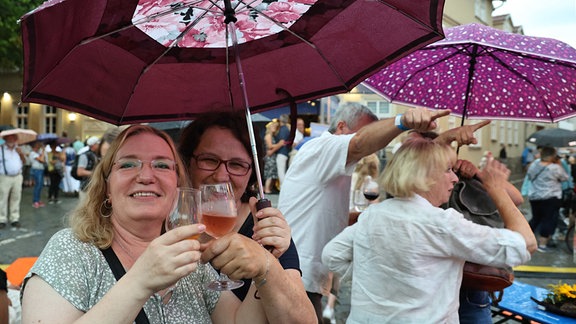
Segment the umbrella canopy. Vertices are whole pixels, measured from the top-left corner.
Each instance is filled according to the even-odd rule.
[[[58,140],[59,136],[55,133],[40,133],[42,134],[38,134],[37,139],[39,141],[45,142],[45,143]]]
[[[15,129],[10,129],[1,131],[0,133],[0,137],[4,137],[10,135],[17,135],[18,137],[17,143],[19,145],[31,142],[36,140],[37,138],[37,133],[34,131],[29,129],[13,128]]]
[[[556,128],[550,128],[538,131],[532,134],[527,138],[527,142],[534,144],[538,146],[561,147],[571,147],[576,146],[576,131],[572,131],[564,129]]]
[[[348,91],[376,70],[419,48],[442,38],[442,17],[444,0],[401,1],[319,0],[253,1],[127,0],[51,0],[21,18],[24,54],[24,79],[22,101],[58,106],[118,125],[142,122],[180,120],[210,111],[251,108],[252,112]]]
[[[393,102],[436,109],[451,109],[453,114],[461,117],[553,122],[576,116],[576,50],[565,43],[553,39],[532,37],[509,33],[478,24],[469,24],[446,29],[446,38],[417,51],[407,56],[369,77],[364,84]]]

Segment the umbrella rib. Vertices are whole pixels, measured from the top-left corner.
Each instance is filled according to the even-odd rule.
[[[341,82],[341,84],[346,84],[345,80],[342,77],[335,68],[329,61],[320,49],[316,45],[290,29],[281,24],[274,19],[267,15],[263,12],[257,9],[246,4],[246,7],[256,12],[260,15],[279,27],[284,31],[288,32],[288,33],[297,38],[304,43],[314,50],[318,54],[333,73]]]
[[[456,46],[451,46],[449,47],[453,47],[456,51],[447,56],[442,58],[442,61],[440,60],[437,61],[433,64],[427,65],[427,66],[415,71],[416,72],[412,73],[410,77],[406,79],[391,96],[390,100],[396,100],[394,99],[398,94],[398,92],[402,90],[407,83],[408,83],[421,72],[433,66],[435,66],[445,60],[447,60],[459,54],[463,49],[460,49]],[[420,49],[420,51],[434,50],[434,48],[422,48],[424,49]],[[408,60],[409,56],[405,58]]]

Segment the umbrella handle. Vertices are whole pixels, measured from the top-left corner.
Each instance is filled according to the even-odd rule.
[[[265,198],[259,200],[258,201],[256,205],[257,210],[260,210],[264,208],[271,207],[272,207],[271,201]],[[263,247],[271,252],[274,250],[274,247],[269,245],[267,245]]]
[[[272,206],[271,201],[265,198],[258,200],[257,204],[256,205],[257,210],[260,210],[264,208],[270,207]]]

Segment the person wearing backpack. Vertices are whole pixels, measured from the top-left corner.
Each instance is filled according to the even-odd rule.
[[[98,159],[97,154],[99,147],[100,143],[100,139],[94,136],[87,139],[86,143],[89,148],[89,150],[83,153],[78,156],[77,175],[81,177],[79,197],[82,199],[86,196],[85,189],[88,183],[93,170],[96,166]]]

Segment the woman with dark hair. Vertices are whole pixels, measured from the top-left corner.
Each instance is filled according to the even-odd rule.
[[[121,133],[112,143],[108,152],[96,167],[87,188],[87,199],[81,200],[69,219],[70,227],[59,231],[51,238],[24,281],[22,297],[23,323],[71,323],[75,322],[112,323],[144,323],[146,318],[150,323],[265,323],[283,321],[282,310],[292,304],[281,299],[292,286],[277,284],[285,281],[284,271],[267,251],[254,241],[237,234],[231,234],[220,238],[208,246],[201,246],[200,241],[188,239],[204,232],[206,227],[201,224],[182,226],[161,234],[162,225],[174,203],[178,187],[189,186],[185,168],[170,137],[166,133],[148,126],[134,124]],[[212,264],[225,265],[225,271],[233,280],[241,277],[254,278],[262,299],[276,300],[268,310],[253,300],[240,301],[231,291],[211,291],[205,286],[218,276]]]
[[[535,234],[539,230],[538,245],[539,252],[546,252],[549,239],[554,234],[559,216],[559,212],[562,201],[562,182],[570,179],[558,158],[556,149],[552,147],[542,147],[540,150],[540,158],[532,163],[528,169],[527,176],[532,185],[528,193],[528,197],[532,211],[532,217],[529,223]]]
[[[264,309],[268,318],[293,323],[311,323],[315,321],[315,313],[303,287],[296,248],[291,239],[291,231],[283,216],[278,209],[269,207],[256,211],[257,183],[256,172],[262,172],[256,169],[252,154],[252,145],[249,137],[246,120],[243,114],[229,113],[206,114],[192,122],[182,133],[179,143],[179,153],[189,172],[191,184],[197,188],[203,184],[231,182],[237,202],[238,218],[233,230],[269,248],[272,253],[275,267],[284,270],[277,273],[274,281],[268,279],[267,290],[263,290],[251,284],[251,278],[245,278],[245,285],[233,291],[238,299],[260,304]],[[258,137],[255,145],[262,153],[262,145]],[[259,154],[259,165],[263,166],[262,159],[263,154]]]

